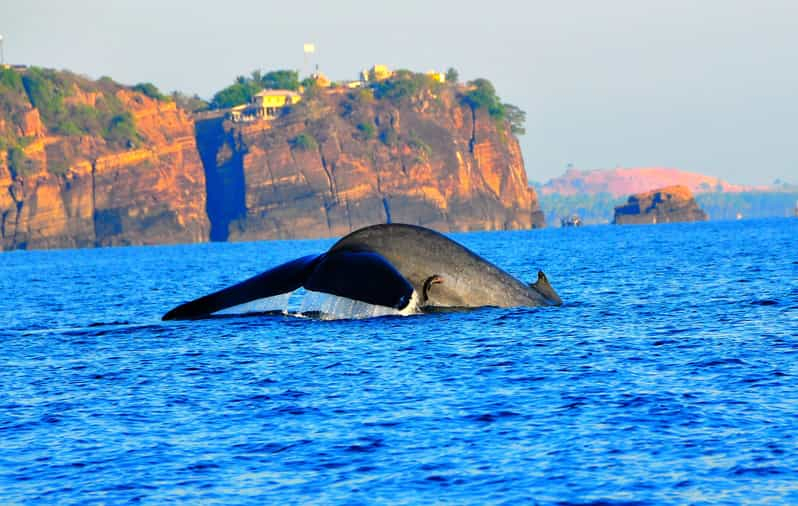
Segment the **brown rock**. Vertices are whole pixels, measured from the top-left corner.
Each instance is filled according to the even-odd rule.
[[[680,222],[706,221],[708,218],[706,214],[697,204],[690,190],[685,186],[676,185],[630,196],[626,205],[615,207],[614,224],[650,224]]]
[[[215,240],[245,240],[337,236],[367,225],[389,221],[423,225],[443,231],[492,230],[542,227],[544,223],[534,190],[528,187],[519,145],[504,124],[502,130],[482,109],[475,112],[459,103],[453,90],[444,88],[437,100],[397,106],[384,100],[360,104],[336,89],[322,94],[309,112],[289,115],[274,121],[270,128],[210,120],[197,123],[198,140],[209,183],[209,211]],[[316,144],[307,150],[291,144],[300,133],[313,138]],[[372,124],[374,134],[370,138],[357,125]]]
[[[24,115],[18,127],[22,134],[37,138],[23,149],[32,169],[12,179],[5,151],[0,159],[0,249],[85,247],[103,245],[197,242],[207,240],[209,227],[205,206],[205,180],[195,141],[193,120],[172,103],[162,103],[136,93],[123,90],[116,95],[134,116],[143,147],[135,150],[117,151],[109,149],[104,138],[91,136],[73,137],[47,136],[36,109]],[[100,94],[75,89],[70,101],[93,106]]]

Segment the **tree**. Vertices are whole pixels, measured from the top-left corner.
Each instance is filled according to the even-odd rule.
[[[447,82],[456,83],[457,83],[459,79],[459,74],[458,72],[455,68],[451,67],[447,69],[445,77]]]
[[[138,83],[132,87],[133,91],[141,93],[151,98],[158,100],[166,100],[166,98],[155,85],[149,82],[145,82],[143,83]]]
[[[289,70],[278,70],[266,73],[260,80],[262,87],[268,89],[277,89],[292,90],[296,91],[300,85],[298,73],[297,71]]]
[[[526,131],[524,126],[526,118],[526,113],[518,107],[514,105],[505,103],[503,105],[505,112],[505,116],[511,128],[511,132],[516,135],[524,135]]]
[[[242,77],[243,81],[237,80],[237,82],[218,92],[213,97],[211,103],[211,108],[225,108],[250,102],[252,96],[260,90],[260,86],[251,81],[249,81]]]

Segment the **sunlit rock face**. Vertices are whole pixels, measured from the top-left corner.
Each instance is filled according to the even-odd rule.
[[[443,231],[525,229],[545,226],[534,189],[529,189],[519,146],[506,123],[495,121],[486,111],[462,105],[454,89],[442,89],[438,94],[396,104],[386,100],[353,98],[354,91],[331,90],[301,104],[295,110],[271,122],[235,124],[220,119],[197,122],[198,142],[208,179],[209,212],[214,240],[240,240],[338,236],[367,225],[388,222],[414,223]]]
[[[0,153],[0,249],[85,247],[115,245],[195,242],[207,240],[210,227],[205,208],[205,179],[194,136],[194,124],[189,114],[176,107],[174,103],[156,100],[112,84],[113,90],[107,92],[132,119],[136,126],[137,138],[135,145],[113,144],[101,135],[66,135],[49,131],[25,95],[18,93],[16,105],[22,112],[0,122],[6,129],[5,134],[24,135],[25,172],[15,171],[7,152]],[[89,91],[73,83],[65,100],[71,106],[92,110],[103,95],[90,89],[93,83],[75,78],[80,85],[89,87]]]
[[[0,249],[81,247],[340,236],[366,225],[389,222],[418,224],[442,231],[525,229],[545,226],[535,191],[528,186],[519,146],[508,122],[491,117],[484,108],[473,109],[462,101],[464,87],[448,86],[414,95],[405,100],[376,99],[368,90],[326,89],[306,98],[275,119],[233,124],[220,114],[214,119],[197,119],[168,100],[157,100],[106,79],[94,81],[66,72],[51,72],[51,81],[59,84],[68,121],[82,126],[54,125],[52,114],[40,112],[22,85],[0,90],[5,109],[0,112],[0,140],[17,150],[0,149]],[[92,123],[92,114],[107,108],[113,103],[114,113],[128,116],[136,131],[126,142],[108,133],[108,121]]]
[[[689,189],[684,186],[672,186],[630,196],[626,204],[615,208],[614,224],[649,224],[683,222],[706,221],[708,218],[706,214],[698,205]]]

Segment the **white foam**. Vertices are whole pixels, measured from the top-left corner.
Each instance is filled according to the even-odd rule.
[[[279,311],[286,315],[312,317],[324,320],[351,319],[360,319],[387,316],[404,316],[417,313],[418,296],[414,290],[410,303],[401,311],[393,308],[371,304],[325,293],[299,289],[297,291],[252,301],[216,312],[215,315],[230,315]]]

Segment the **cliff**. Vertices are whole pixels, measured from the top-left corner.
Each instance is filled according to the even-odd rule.
[[[487,110],[464,105],[458,87],[448,86],[399,97],[378,97],[369,89],[318,90],[285,115],[271,122],[231,123],[219,119],[197,122],[198,142],[207,173],[209,217],[212,223],[211,239],[240,241],[262,239],[337,236],[369,224],[391,222],[418,224],[444,231],[491,230],[542,227],[544,223],[534,190],[528,187],[519,146],[507,123],[491,117]]]
[[[105,77],[96,82],[71,73],[31,68],[0,70],[0,249],[83,247],[184,242],[337,236],[366,225],[391,221],[419,224],[443,231],[490,230],[542,227],[544,223],[534,190],[528,187],[518,142],[513,135],[513,126],[487,80],[472,86],[434,84],[428,77],[403,71],[397,79],[354,90],[311,88],[300,103],[284,108],[276,119],[231,123],[222,113],[199,115],[197,120],[150,85],[122,86]]]
[[[0,145],[0,212],[0,249],[78,247],[203,241],[208,237],[209,224],[205,210],[203,170],[194,139],[194,125],[190,116],[172,103],[151,98],[105,79],[95,82],[67,72],[47,71],[33,68],[22,71],[2,69],[0,77]]]
[[[706,214],[697,204],[690,190],[684,186],[672,186],[630,196],[626,205],[615,207],[615,214],[614,223],[619,225],[628,224],[650,224],[680,222],[706,221],[708,218]]]
[[[740,185],[731,184],[718,178],[671,168],[650,167],[622,168],[584,171],[576,169],[570,169],[564,174],[545,183],[540,189],[543,195],[557,194],[567,196],[582,194],[594,195],[605,193],[615,197],[646,192],[656,188],[679,185],[685,186],[695,193],[720,192],[733,193],[767,189]]]

